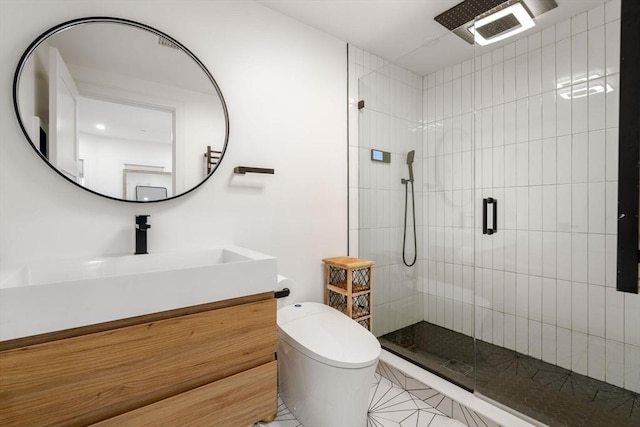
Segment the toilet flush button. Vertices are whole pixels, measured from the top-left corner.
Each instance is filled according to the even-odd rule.
[[[294,307],[298,307],[298,308],[303,306],[300,304],[295,304]]]

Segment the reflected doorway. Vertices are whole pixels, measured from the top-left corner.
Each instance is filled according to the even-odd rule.
[[[122,197],[126,200],[136,200],[135,186],[165,187],[168,197],[175,195],[175,143],[174,139],[175,111],[142,105],[80,96],[79,101],[79,152],[83,162],[83,184],[95,191],[116,198]]]

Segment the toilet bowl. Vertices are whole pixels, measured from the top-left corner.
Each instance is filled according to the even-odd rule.
[[[319,303],[307,302],[282,307],[277,313],[278,337],[277,352],[278,358],[279,394],[286,406],[304,427],[366,427],[370,389],[381,350],[379,342],[368,330],[337,310]]]

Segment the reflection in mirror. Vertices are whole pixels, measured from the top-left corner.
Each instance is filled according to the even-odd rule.
[[[197,187],[213,173],[223,156],[228,140],[228,116],[224,100],[214,79],[196,57],[176,41],[156,30],[141,24],[113,18],[88,18],[68,22],[46,32],[28,48],[19,64],[14,85],[14,101],[21,127],[35,149],[53,168],[70,181],[90,191],[110,198],[131,201],[156,201],[179,196]]]

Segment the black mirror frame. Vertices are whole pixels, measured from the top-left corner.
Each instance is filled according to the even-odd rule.
[[[622,0],[621,5],[620,97],[619,104],[619,157],[618,180],[618,212],[617,249],[617,291],[639,294],[638,277],[638,264],[640,260],[639,220],[640,147],[640,2],[636,0]]]
[[[102,197],[122,202],[143,204],[148,203],[156,203],[174,199],[190,193],[204,184],[213,174],[217,169],[222,161],[228,145],[230,131],[228,109],[220,88],[211,74],[201,61],[186,47],[172,37],[150,26],[134,21],[121,18],[97,16],[76,19],[64,22],[51,28],[40,35],[30,44],[21,57],[14,76],[13,85],[13,100],[14,108],[21,130],[34,150],[44,162],[67,181],[84,190]],[[200,67],[212,84],[221,101],[225,122],[225,136],[222,151],[216,165],[206,177],[198,184],[186,191],[165,199],[148,201],[127,200],[106,195],[87,188],[68,178],[49,162],[32,141],[21,118],[18,103],[18,83],[26,62],[35,49],[43,42],[51,36],[61,31],[80,25],[93,22],[122,24],[143,29],[168,40],[180,48],[185,53]]]

